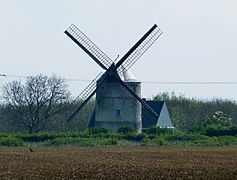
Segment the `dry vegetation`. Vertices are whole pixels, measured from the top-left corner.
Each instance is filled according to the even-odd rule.
[[[33,153],[27,148],[0,148],[0,179],[237,179],[237,148],[223,147],[225,148],[213,147],[208,148],[194,147],[181,148],[165,147],[121,147],[123,148],[113,147],[96,148],[88,147],[41,147],[37,148],[33,148]]]

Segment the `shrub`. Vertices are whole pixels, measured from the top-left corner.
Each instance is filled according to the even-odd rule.
[[[22,134],[22,133],[16,135],[17,138],[21,138],[23,141],[32,142],[42,142],[47,140],[51,140],[56,138],[60,135],[56,133],[41,132],[43,133],[26,134]]]
[[[139,133],[136,137],[136,141],[141,141],[149,136],[146,135],[148,134],[143,133]]]
[[[0,146],[24,146],[24,142],[20,139],[15,137],[10,136],[8,137],[1,137],[0,140]]]
[[[110,130],[112,129],[104,128],[89,128],[88,131],[90,134],[99,136],[100,135],[110,135],[112,131]]]
[[[76,138],[66,137],[68,138],[58,138],[51,140],[45,142],[44,145],[52,145],[56,146],[63,145],[71,145],[88,146],[101,146],[116,145],[118,144],[118,140],[117,139],[109,138]]]
[[[237,143],[237,139],[234,137],[228,136],[224,137],[224,136],[222,137],[210,137],[206,139],[202,139],[194,141],[195,146],[196,145],[203,146],[223,146],[236,145]]]
[[[109,139],[105,139],[104,144],[104,145],[108,146],[109,145],[117,145],[118,144],[118,140],[117,139],[107,138]],[[100,145],[103,145],[103,143],[100,143]],[[102,142],[103,142],[103,141],[102,140]]]
[[[229,129],[229,135],[233,136],[237,136],[237,126],[235,124],[233,127],[232,125]]]
[[[208,136],[236,136],[237,134],[237,126],[223,127],[217,126],[219,127],[213,126],[215,127],[211,126],[213,127],[209,127],[205,129],[204,134]]]
[[[172,134],[173,132],[173,130],[168,128],[161,128],[157,126],[155,127],[148,128],[143,130],[143,132],[149,135],[155,135],[168,134]]]
[[[165,138],[162,136],[157,136],[153,139],[145,138],[141,141],[141,145],[146,146],[146,145],[151,146],[161,146],[165,145]]]
[[[141,142],[142,147],[143,146],[148,145],[148,144],[150,140],[148,137],[145,137]]]
[[[222,144],[229,146],[230,145],[237,145],[237,137],[231,136],[223,136],[221,137],[217,137],[218,140],[222,142]]]
[[[125,133],[121,134],[122,139],[128,140],[131,141],[135,141],[137,137],[137,133],[131,132],[129,133]]]
[[[143,133],[136,134],[138,133],[135,132],[131,132],[129,133],[116,134],[118,135],[116,136],[118,139],[122,139],[130,141],[141,141],[145,138],[148,138],[147,134]]]
[[[118,130],[117,132],[119,133],[126,134],[132,133],[136,133],[135,129],[130,126],[121,126]]]
[[[24,141],[31,142],[42,142],[55,139],[56,138],[80,138],[78,137],[85,138],[90,138],[91,136],[91,135],[88,130],[84,131],[70,131],[62,133],[47,132],[43,132],[31,134],[27,134],[21,133],[17,134],[16,137],[20,138]]]
[[[52,140],[49,140],[44,143],[44,145],[57,145],[55,146],[61,145],[76,144],[77,142],[77,144],[81,143],[87,139],[82,138],[78,138],[66,137],[59,137]]]
[[[83,131],[70,131],[58,134],[58,137],[64,137],[67,138],[65,137],[79,138],[79,137],[84,138],[90,138],[91,137],[91,133],[87,130]]]
[[[165,140],[164,137],[160,136],[156,138],[151,141],[152,144],[162,146],[165,144]]]
[[[183,133],[180,132],[172,134],[166,136],[166,139],[169,141],[193,141],[203,139],[207,139],[208,137],[204,135],[191,133]]]
[[[8,137],[10,135],[3,133],[1,133],[0,136],[0,138],[4,137]]]

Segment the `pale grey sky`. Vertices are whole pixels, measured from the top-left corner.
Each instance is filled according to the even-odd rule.
[[[0,74],[13,75],[35,75],[40,73],[49,75],[56,74],[68,79],[93,79],[101,70],[99,66],[67,37],[63,32],[72,22],[76,25],[112,59],[116,58],[118,54],[121,56],[155,23],[165,32],[157,41],[138,61],[132,68],[134,74],[140,81],[237,81],[236,75],[237,59],[237,0],[231,0],[116,0],[20,0],[0,0]],[[236,100],[237,85],[171,85],[149,84],[143,83],[142,88],[142,95],[148,97],[164,91],[172,91],[185,94],[189,97],[210,98],[214,97],[231,98]],[[69,82],[70,88],[74,95],[78,95],[88,82]],[[13,78],[0,77],[0,86]]]

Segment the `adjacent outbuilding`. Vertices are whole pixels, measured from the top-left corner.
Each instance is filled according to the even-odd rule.
[[[145,108],[142,108],[142,129],[156,126],[158,126],[162,128],[169,128],[174,129],[174,126],[169,112],[166,104],[165,101],[149,100],[145,102],[158,114],[158,119]]]

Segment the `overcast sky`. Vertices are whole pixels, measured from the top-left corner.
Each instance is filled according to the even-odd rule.
[[[72,22],[76,25],[112,59],[116,58],[119,53],[120,57],[155,23],[165,32],[156,42],[137,62],[131,69],[135,76],[142,81],[166,82],[183,81],[237,81],[237,8],[237,0],[231,0],[118,0],[4,0],[0,0],[0,74],[5,74],[9,77],[0,77],[0,87],[8,80],[17,79],[12,75],[23,76],[42,74],[50,75],[55,74],[67,79],[93,79],[102,69],[63,33]],[[167,85],[142,83],[142,96],[150,97],[164,91],[173,91],[177,93],[184,93],[187,97],[210,98],[216,97],[237,99],[237,84],[233,85]],[[78,95],[88,82],[70,81],[69,86],[74,95]]]

